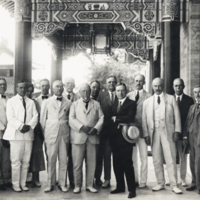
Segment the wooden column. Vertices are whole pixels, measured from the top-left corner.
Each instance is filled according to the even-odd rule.
[[[18,0],[20,1],[15,1],[15,59],[14,72],[14,76],[15,90],[16,88],[16,84],[19,80],[23,80],[31,82],[32,80],[32,48],[31,27],[31,7],[30,0]]]
[[[172,89],[173,81],[174,79],[179,77],[180,75],[180,22],[164,22],[164,30],[163,35],[164,33],[163,42],[163,67],[165,87],[165,92],[170,93],[168,94],[173,94],[174,92],[173,87]]]
[[[62,80],[62,48],[59,48],[54,45],[52,47],[51,65],[51,83],[52,85],[55,80]]]

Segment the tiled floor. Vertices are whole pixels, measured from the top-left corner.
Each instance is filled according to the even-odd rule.
[[[127,199],[127,192],[119,194],[110,194],[110,190],[115,189],[115,181],[114,174],[112,174],[111,188],[107,189],[102,189],[98,188],[98,194],[93,194],[85,191],[85,186],[83,183],[82,192],[79,194],[74,194],[71,188],[68,193],[62,193],[56,186],[51,193],[46,194],[44,191],[46,176],[46,172],[42,172],[40,176],[42,187],[40,188],[34,188],[30,186],[30,192],[15,193],[9,188],[4,192],[0,191],[0,200],[50,200],[71,199],[76,200],[80,199],[91,200],[120,200]],[[149,186],[145,189],[137,189],[136,194],[137,192],[137,197],[134,199],[141,200],[180,200],[178,199],[184,200],[188,199],[193,200],[199,200],[200,196],[197,193],[197,191],[189,192],[185,191],[185,188],[181,187],[183,194],[181,195],[174,194],[171,190],[170,187],[166,187],[166,189],[158,192],[151,192],[151,188],[156,185],[156,181],[153,167],[152,163],[152,159],[150,156],[149,161],[149,169],[148,180],[147,185]],[[189,184],[191,180],[188,174],[186,179]]]

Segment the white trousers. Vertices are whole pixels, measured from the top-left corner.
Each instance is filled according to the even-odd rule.
[[[70,144],[65,142],[62,136],[58,135],[58,136],[55,143],[53,144],[45,143],[46,148],[47,168],[48,177],[47,178],[47,186],[54,186],[56,183],[56,168],[57,156],[59,161],[59,166],[58,183],[60,186],[64,186],[66,185],[67,171],[67,167],[68,157],[67,153],[68,151],[69,145]]]
[[[175,142],[169,142],[167,138],[167,133],[165,132],[165,128],[159,127],[154,129],[154,137],[152,151],[153,161],[155,173],[158,184],[164,186],[165,182],[164,174],[163,161],[163,155],[166,162],[166,165],[169,179],[171,188],[172,187],[177,186],[177,176],[176,157],[176,149]]]
[[[134,169],[135,175],[135,181],[141,184],[146,184],[147,180],[148,166],[148,146],[146,144],[144,139],[143,138],[139,138],[138,143],[137,141],[136,146],[133,147],[133,152],[132,157]],[[139,168],[139,167],[138,152],[139,154],[141,164],[140,165],[140,170]],[[140,181],[139,178],[139,173],[140,175]],[[139,172],[140,171],[140,174]]]
[[[13,187],[17,187],[22,186],[22,187],[26,185],[26,180],[29,168],[29,164],[32,150],[32,141],[26,141],[23,140],[19,141],[10,141],[11,158],[12,176],[12,181]]]
[[[85,158],[86,168],[86,187],[92,187],[93,185],[94,176],[96,167],[96,151],[97,145],[95,144],[90,143],[89,139],[83,144],[72,144],[72,155],[73,163],[74,177],[75,187],[82,187],[82,182],[83,178],[82,171],[84,158]]]

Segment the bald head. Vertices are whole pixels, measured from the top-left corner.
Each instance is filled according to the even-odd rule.
[[[179,96],[183,94],[183,91],[185,87],[184,82],[181,78],[178,78],[174,80],[173,83],[173,88],[175,92],[175,94]]]
[[[143,88],[144,83],[145,85],[145,76],[141,74],[137,74],[134,79],[135,89],[138,90],[142,90]]]
[[[156,93],[158,95],[159,95],[163,92],[164,84],[164,80],[161,78],[155,78],[152,83],[152,86],[155,94]]]
[[[58,96],[62,96],[63,90],[64,90],[63,86],[63,82],[61,80],[57,80],[53,82],[53,91],[54,95]]]
[[[91,92],[91,89],[89,84],[85,83],[83,83],[80,87],[79,92],[81,96],[85,101],[89,100]]]
[[[75,88],[75,82],[74,78],[70,77],[66,77],[64,80],[65,89],[68,93],[72,93],[74,88]]]

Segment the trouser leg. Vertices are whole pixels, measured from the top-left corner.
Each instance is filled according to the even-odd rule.
[[[165,129],[164,129],[160,131],[161,135],[161,143],[163,151],[163,153],[166,163],[167,170],[170,183],[171,187],[177,186],[177,176],[176,159],[176,149],[175,142],[171,141],[171,142],[168,141],[166,131],[165,133]]]
[[[89,140],[87,140],[86,145],[86,187],[92,187],[93,185],[94,176],[96,167],[96,144],[91,144]]]
[[[196,180],[195,165],[195,149],[193,145],[190,145],[190,166],[192,177],[192,185],[195,185],[196,187]]]
[[[72,151],[73,167],[74,179],[75,187],[82,187],[82,183],[83,177],[82,179],[83,174],[82,176],[82,171],[83,161],[85,157],[86,144],[72,144]]]
[[[127,148],[126,151],[123,152],[122,161],[125,174],[127,183],[128,189],[129,192],[134,191],[136,190],[135,181],[134,169],[133,165],[132,156],[132,152],[133,148],[131,147],[129,148]]]
[[[109,143],[110,143],[109,140],[110,139],[106,139],[105,143],[104,158],[104,179],[106,180],[110,180],[111,178],[111,147]]]
[[[59,140],[58,154],[59,164],[59,170],[58,179],[58,183],[60,186],[64,186],[66,185],[67,171],[67,165],[68,157],[67,159],[68,151],[69,143],[66,143],[62,137],[62,135]]]
[[[124,173],[123,165],[122,160],[121,161],[123,154],[122,156],[119,150],[114,150],[116,149],[112,150],[113,154],[113,165],[114,173],[116,178],[117,186],[116,188],[120,190],[124,190],[125,188]]]
[[[58,145],[58,140],[55,140],[57,141],[53,144],[50,144],[46,143],[46,153],[48,158],[47,161],[47,171],[48,175],[47,180],[47,185],[50,186],[54,186],[56,182],[56,165],[58,152],[58,148],[59,144]]]
[[[154,134],[154,138],[153,142],[152,151],[153,161],[155,173],[158,184],[163,186],[165,182],[164,174],[163,161],[163,156],[161,144],[160,131],[160,129],[159,128],[155,128]]]
[[[72,147],[71,143],[69,143],[69,147],[68,158],[68,168],[67,166],[68,175],[70,183],[74,183],[73,167],[72,154]]]
[[[139,138],[138,144],[137,144],[138,146],[140,158],[141,165],[140,166],[140,183],[145,184],[146,184],[147,180],[148,166],[148,153],[147,146],[144,139],[143,138]]]
[[[20,185],[21,166],[21,165],[23,154],[24,145],[25,145],[23,141],[10,141],[11,155],[11,159],[12,175],[12,183],[13,187],[19,187]]]
[[[199,191],[200,188],[200,146],[199,148],[196,144],[195,147],[195,167],[196,181],[196,186]]]
[[[26,180],[29,168],[29,166],[32,150],[32,146],[33,142],[31,141],[24,141],[24,147],[22,159],[21,166],[21,177],[20,184],[21,186],[25,186],[26,184]]]
[[[104,146],[102,143],[102,142],[101,140],[99,144],[97,144],[97,152],[96,163],[95,178],[96,180],[100,180],[101,179],[102,171],[103,160]]]
[[[133,146],[133,150],[132,153],[133,151],[132,156],[133,164],[135,177],[135,181],[138,182],[139,182],[139,165],[138,161],[139,163],[138,158],[138,144],[137,142],[135,146]]]

